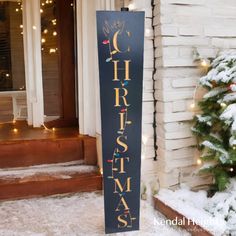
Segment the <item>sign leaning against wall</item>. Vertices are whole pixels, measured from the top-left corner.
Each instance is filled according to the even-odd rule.
[[[144,24],[144,12],[126,12],[104,11],[97,11],[97,18],[98,42],[99,66],[102,131],[103,170],[104,182],[105,218],[105,229],[106,233],[111,233],[138,230],[139,226],[140,200],[140,177],[141,155],[141,133],[142,101],[143,67]]]

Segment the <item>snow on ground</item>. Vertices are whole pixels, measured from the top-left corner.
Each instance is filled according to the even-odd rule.
[[[93,236],[104,235],[104,227],[103,198],[102,193],[99,192],[95,193],[83,193],[77,194],[35,199],[3,202],[0,202],[0,236]],[[154,235],[169,236],[184,236],[190,235],[185,231],[165,225],[154,224],[154,222],[163,222],[164,218],[146,201],[141,201],[141,231],[137,232],[121,233],[114,235],[125,236],[150,236]]]
[[[155,196],[169,206],[188,218],[192,220],[216,236],[223,235],[227,235],[236,236],[236,180],[232,179],[230,184],[227,190],[223,192],[219,192],[215,194],[212,198],[207,198],[207,192],[205,191],[194,192],[189,190],[186,186],[182,186],[182,188],[178,190],[174,191],[163,189]]]

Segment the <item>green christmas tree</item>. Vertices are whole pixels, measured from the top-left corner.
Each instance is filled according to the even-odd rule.
[[[192,129],[193,133],[197,136],[198,141],[201,152],[201,158],[204,163],[200,170],[209,173],[213,174],[214,180],[214,186],[213,184],[214,191],[223,191],[227,186],[230,179],[236,176],[236,52],[229,52],[223,53],[212,61],[208,74],[200,79],[200,85],[208,90],[201,101],[199,103],[199,107],[201,111],[201,114],[194,116],[194,125]]]

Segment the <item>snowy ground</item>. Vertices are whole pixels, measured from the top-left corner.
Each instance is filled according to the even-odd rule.
[[[207,198],[207,192],[205,191],[194,192],[189,190],[186,186],[182,186],[182,188],[178,190],[174,191],[163,189],[156,195],[157,198],[164,202],[169,206],[193,221],[200,225],[204,228],[211,232],[214,236],[227,235],[236,236],[236,180],[232,179],[230,184],[227,189],[223,192],[219,192],[215,194],[212,198]]]
[[[104,219],[103,208],[103,198],[100,192],[96,193],[86,193],[71,195],[60,197],[54,197],[15,201],[4,202],[0,202],[0,236],[69,236],[104,235],[104,228],[103,223]],[[141,230],[139,233],[135,232],[116,234],[120,236],[123,235],[127,236],[132,235],[149,236],[153,235],[170,236],[186,236],[190,234],[177,228],[173,228],[166,225],[159,225],[158,222],[163,222],[164,218],[154,210],[152,206],[147,201],[141,201]]]

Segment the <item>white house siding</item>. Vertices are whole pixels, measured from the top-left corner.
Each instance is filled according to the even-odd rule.
[[[190,106],[193,102],[193,94],[197,81],[201,75],[201,71],[193,62],[193,47],[197,48],[202,57],[215,57],[219,49],[223,49],[236,48],[236,0],[154,0],[153,20],[155,40],[155,65],[156,69],[155,78],[155,96],[157,100],[156,108],[157,110],[157,127],[158,161],[156,166],[161,186],[169,187],[177,185],[184,182],[191,186],[195,186],[208,183],[211,179],[204,177],[199,177],[194,174],[196,167],[197,155],[196,150],[193,146],[195,141],[190,130],[191,125],[189,121],[193,118],[193,113]],[[150,1],[144,1],[145,3]]]

